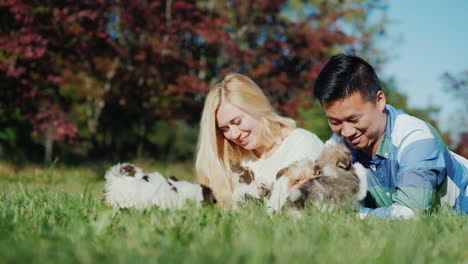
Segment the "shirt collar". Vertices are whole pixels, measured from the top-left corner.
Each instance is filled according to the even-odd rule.
[[[393,129],[394,122],[395,116],[395,112],[394,114],[395,109],[391,106],[390,105],[386,105],[387,122],[383,137],[381,141],[378,149],[376,153],[376,155],[386,159],[388,159],[390,156],[391,151],[392,147],[391,132]]]

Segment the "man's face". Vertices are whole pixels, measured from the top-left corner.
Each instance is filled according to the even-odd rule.
[[[348,97],[329,102],[323,102],[323,106],[330,126],[334,133],[347,142],[352,147],[365,153],[369,156],[373,156],[377,151],[386,126],[386,117],[385,106],[386,102],[384,93],[379,91],[375,102],[365,100],[359,92],[354,93]]]

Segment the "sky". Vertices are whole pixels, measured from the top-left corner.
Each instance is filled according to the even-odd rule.
[[[466,129],[467,123],[454,125],[459,113],[460,105],[468,103],[457,100],[443,88],[444,84],[441,77],[445,71],[455,74],[468,70],[468,0],[390,0],[387,13],[391,23],[387,28],[389,36],[388,40],[383,41],[382,46],[387,48],[387,51],[391,56],[382,73],[385,76],[392,76],[396,78],[399,91],[409,96],[409,107],[426,107],[430,105],[435,105],[441,109],[440,115],[434,117],[442,132],[454,129]],[[466,116],[468,113],[460,113]]]

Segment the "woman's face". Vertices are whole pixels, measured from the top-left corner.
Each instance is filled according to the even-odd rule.
[[[223,102],[219,107],[216,113],[217,126],[223,134],[225,138],[247,150],[256,150],[262,147],[260,143],[260,131],[261,125],[260,121],[242,109],[228,102]]]

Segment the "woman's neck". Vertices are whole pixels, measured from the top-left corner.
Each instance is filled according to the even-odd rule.
[[[284,128],[281,131],[281,135],[274,140],[269,146],[262,146],[258,148],[253,150],[254,155],[258,158],[261,159],[266,159],[272,156],[285,138],[287,137],[292,130]]]
[[[263,146],[253,150],[253,152],[257,158],[261,159],[265,159],[270,157],[275,151],[278,147],[280,143],[274,142],[273,143],[271,146],[267,147],[265,147]]]

